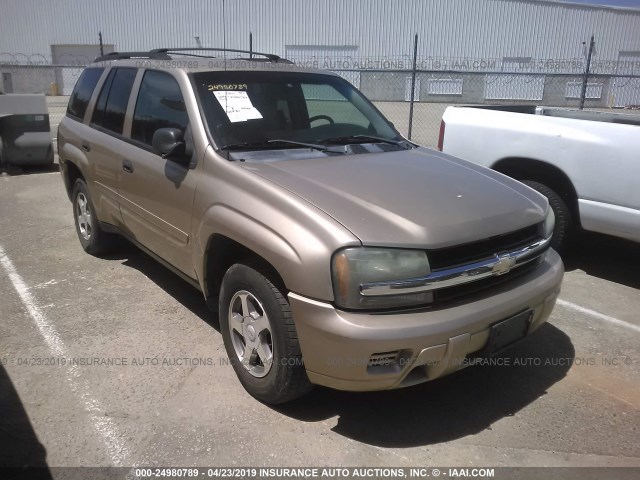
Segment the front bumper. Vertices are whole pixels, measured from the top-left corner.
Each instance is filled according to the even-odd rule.
[[[549,250],[543,262],[534,270],[510,282],[487,291],[484,296],[446,308],[409,313],[379,314],[354,313],[337,310],[333,305],[290,293],[289,299],[307,372],[310,382],[342,390],[363,391],[393,389],[435,379],[453,372],[468,364],[467,355],[481,350],[487,343],[491,325],[529,309],[534,311],[527,334],[534,331],[549,318],[559,294],[564,271],[561,259],[555,251]],[[381,365],[370,363],[371,357],[398,351],[395,361]]]

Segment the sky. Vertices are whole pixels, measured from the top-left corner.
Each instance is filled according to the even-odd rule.
[[[619,6],[626,7],[631,7],[640,8],[640,0],[566,0],[576,3],[590,4],[597,5]]]

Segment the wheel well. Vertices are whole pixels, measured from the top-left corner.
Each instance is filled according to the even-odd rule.
[[[546,162],[532,159],[520,158],[507,158],[499,161],[493,165],[493,169],[508,176],[520,181],[525,180],[529,180],[536,181],[545,185],[553,190],[562,197],[565,202],[570,209],[573,217],[576,221],[579,219],[578,200],[577,194],[575,188],[566,173],[559,168]]]
[[[73,192],[74,185],[77,179],[82,178],[84,181],[84,178],[79,168],[73,163],[69,161],[65,161],[65,174],[67,179],[66,186],[67,193],[70,199]]]
[[[216,234],[211,237],[209,241],[205,258],[205,294],[209,305],[217,308],[217,298],[219,294],[223,278],[228,269],[233,265],[241,262],[250,265],[261,273],[282,290],[285,295],[287,291],[284,281],[273,265],[252,250],[237,242],[223,235]]]

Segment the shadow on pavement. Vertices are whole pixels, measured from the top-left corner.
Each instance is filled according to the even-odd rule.
[[[578,269],[584,271],[589,275],[633,288],[640,289],[640,277],[637,273],[637,269],[632,266],[640,264],[640,244],[617,238],[599,234],[585,232],[565,254],[563,258],[566,270],[570,271]]]
[[[211,311],[207,306],[203,294],[184,280],[132,244],[123,240],[114,253],[105,256],[102,258],[113,260],[123,260],[122,264],[141,272],[157,285],[209,325],[219,332],[220,331],[216,313]]]
[[[483,431],[502,418],[513,415],[546,393],[548,389],[565,376],[570,368],[575,352],[569,337],[551,324],[545,324],[534,334],[497,357],[510,365],[485,365],[470,367],[442,379],[399,390],[367,393],[353,393],[317,388],[304,398],[276,409],[283,414],[302,421],[313,422],[337,416],[339,421],[332,431],[357,441],[382,447],[404,447],[421,446],[450,441]],[[530,365],[514,365],[516,358],[521,362],[530,362]]]
[[[23,478],[48,479],[52,478],[47,465],[45,448],[39,441],[27,415],[22,403],[4,367],[0,363],[0,475],[4,478]],[[35,471],[32,467],[38,467]],[[30,467],[28,471],[25,467]]]
[[[48,173],[60,171],[57,162],[49,165],[35,166],[21,166],[10,164],[6,164],[0,165],[0,175],[5,176],[5,175],[12,176],[21,176],[35,174]]]

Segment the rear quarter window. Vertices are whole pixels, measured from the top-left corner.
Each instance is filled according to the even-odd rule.
[[[87,68],[82,73],[75,86],[69,101],[67,112],[69,116],[82,120],[83,119],[95,87],[104,70],[103,68]]]

